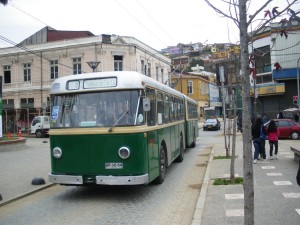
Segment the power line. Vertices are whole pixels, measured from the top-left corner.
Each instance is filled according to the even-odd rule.
[[[146,26],[137,18],[132,14],[121,4],[116,0],[114,1],[125,11],[135,20],[151,34],[152,34],[153,38],[154,37],[162,43],[165,43]]]
[[[46,23],[37,18],[23,10],[18,7],[14,4],[10,3],[7,3],[10,5],[21,12],[30,17],[47,26],[48,26]]]
[[[138,0],[135,1],[138,3],[138,4],[146,13],[154,22],[166,35],[167,33],[167,36],[175,42],[175,41],[171,35],[155,20],[151,15],[143,6]]]

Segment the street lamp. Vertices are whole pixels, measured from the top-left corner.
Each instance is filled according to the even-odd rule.
[[[90,66],[90,69],[91,67],[94,73],[95,71],[95,70],[100,63],[99,61],[90,61],[86,63]]]

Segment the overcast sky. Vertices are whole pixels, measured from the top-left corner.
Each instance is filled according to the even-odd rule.
[[[75,0],[10,0],[7,6],[0,5],[0,35],[16,43],[20,42],[47,25],[58,30],[84,30],[89,31],[96,35],[105,34],[113,34],[134,37],[155,49],[160,50],[169,46],[174,46],[180,43],[194,43],[198,42],[211,44],[216,43],[237,43],[239,40],[239,33],[232,21],[218,15],[206,4],[204,0],[186,0],[182,1],[178,0],[87,0],[83,1]],[[274,0],[272,4],[267,8],[271,10],[275,6],[279,6],[288,0]],[[256,0],[252,0],[252,6],[253,10],[259,6],[266,1]],[[0,39],[0,47],[8,47],[12,45]],[[220,0],[211,0],[212,3],[222,2]],[[264,16],[262,11],[260,18]],[[296,8],[300,8],[298,3]]]

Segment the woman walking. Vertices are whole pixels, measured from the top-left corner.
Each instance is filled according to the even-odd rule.
[[[254,153],[254,164],[258,163],[257,162],[258,156],[261,153],[264,160],[265,161],[266,161],[265,146],[265,140],[261,138],[261,130],[265,135],[267,134],[266,129],[263,125],[262,119],[261,118],[257,118],[255,121],[255,122],[252,127],[252,139],[255,150]]]
[[[277,155],[278,153],[278,135],[279,130],[277,128],[276,124],[274,120],[271,120],[268,126],[267,131],[269,143],[270,149],[270,158],[271,160],[276,159],[278,159]],[[275,155],[273,158],[273,146],[275,146]]]

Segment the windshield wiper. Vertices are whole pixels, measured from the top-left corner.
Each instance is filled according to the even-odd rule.
[[[120,120],[124,118],[123,117],[127,114],[128,114],[128,111],[125,111],[115,123],[109,128],[108,132],[112,132],[112,128],[116,125],[117,125]]]

